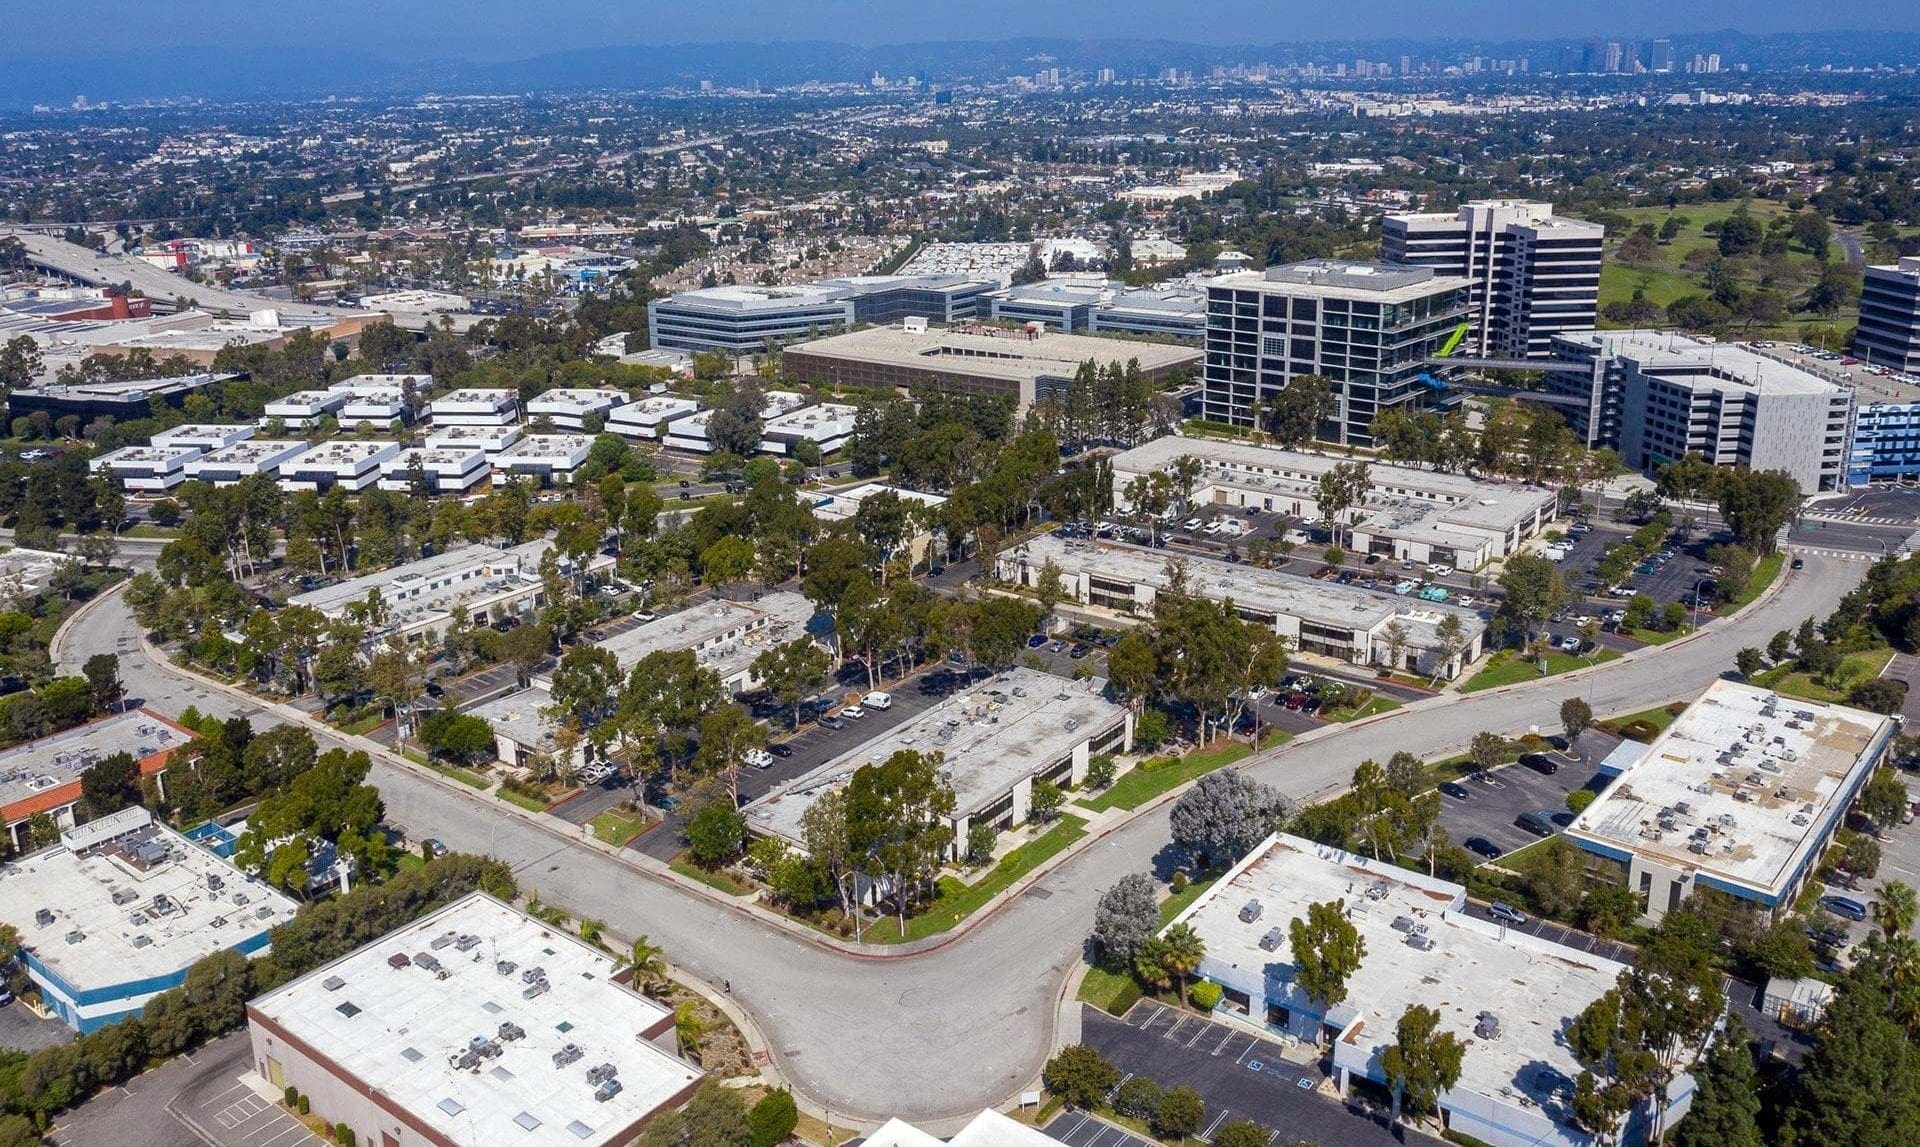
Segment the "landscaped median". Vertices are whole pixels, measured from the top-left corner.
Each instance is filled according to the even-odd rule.
[[[1590,656],[1558,652],[1547,655],[1545,673],[1534,659],[1511,650],[1504,650],[1494,654],[1487,665],[1459,688],[1461,694],[1523,683],[1617,660],[1622,654],[1612,649],[1602,649]]]
[[[1253,750],[1246,744],[1236,741],[1216,748],[1194,751],[1182,757],[1159,757],[1143,760],[1098,796],[1078,800],[1073,802],[1097,813],[1116,808],[1132,811],[1201,776],[1232,764],[1249,756]],[[1292,739],[1292,734],[1282,731],[1271,731],[1262,738],[1261,751],[1279,747]]]
[[[871,923],[862,939],[871,944],[909,943],[949,931],[1023,877],[1085,836],[1087,821],[1068,813],[1044,834],[1006,853],[988,874],[970,885],[950,876],[940,879],[938,896],[919,913],[909,918],[903,935],[896,923],[888,924],[877,921]]]

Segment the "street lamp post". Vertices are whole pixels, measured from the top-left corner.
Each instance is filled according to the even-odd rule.
[[[1697,632],[1698,626],[1698,612],[1701,587],[1712,579],[1704,576],[1695,583],[1690,604],[1691,620],[1690,632]]]

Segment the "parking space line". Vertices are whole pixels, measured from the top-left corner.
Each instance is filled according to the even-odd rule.
[[[1248,1045],[1235,1058],[1236,1065],[1240,1064],[1243,1059],[1251,1052],[1260,1046],[1260,1040],[1250,1038]]]
[[[289,1124],[286,1130],[272,1139],[263,1142],[262,1147],[270,1147],[271,1144],[276,1143],[290,1134],[297,1135],[306,1135],[310,1134],[305,1127],[289,1119]]]
[[[1190,1040],[1184,1045],[1189,1049],[1193,1048],[1206,1037],[1211,1034],[1209,1020],[1199,1019],[1200,1028]]]
[[[1230,1112],[1223,1109],[1212,1123],[1198,1136],[1203,1140],[1210,1142],[1213,1134],[1229,1116]]]
[[[1187,1021],[1189,1017],[1184,1016],[1180,1016],[1171,1027],[1169,1027],[1162,1037],[1171,1040],[1177,1039],[1177,1034]]]

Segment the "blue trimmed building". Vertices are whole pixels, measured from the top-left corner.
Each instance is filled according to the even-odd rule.
[[[155,822],[145,808],[134,807],[65,831],[60,843],[0,867],[0,921],[15,926],[21,937],[21,959],[46,1008],[82,1034],[140,1012],[151,996],[183,984],[194,962],[226,949],[250,956],[268,949],[273,928],[292,919],[298,906],[288,897],[242,872],[207,848]]]

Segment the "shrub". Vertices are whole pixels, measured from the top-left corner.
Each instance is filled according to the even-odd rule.
[[[1177,893],[1183,892],[1190,886],[1190,879],[1185,871],[1176,871],[1170,882],[1170,888],[1172,892]]]
[[[347,1124],[343,1122],[336,1122],[333,1128],[333,1134],[336,1141],[344,1147],[354,1147],[356,1136],[354,1130]]]
[[[1223,989],[1219,984],[1209,981],[1200,981],[1191,988],[1189,996],[1193,1004],[1203,1010],[1210,1011],[1220,1003],[1223,995]]]
[[[298,1095],[297,1106],[298,1112],[302,1115],[306,1115],[310,1114],[310,1097],[304,1094]]]
[[[798,1114],[797,1106],[790,1091],[783,1088],[764,1095],[750,1110],[748,1120],[752,1136],[751,1147],[775,1147],[791,1138],[797,1126]]]
[[[295,1106],[299,1097],[299,1093],[296,1087],[289,1085],[284,1088],[283,1095],[284,1102],[289,1106]]]
[[[1095,789],[1103,789],[1111,785],[1115,779],[1116,769],[1113,757],[1109,754],[1098,754],[1091,758],[1086,775],[1086,786]]]
[[[1570,792],[1565,799],[1565,806],[1576,815],[1584,811],[1597,799],[1597,795],[1591,790],[1583,788]]]
[[[1152,1080],[1142,1076],[1135,1076],[1122,1083],[1114,1093],[1113,1108],[1122,1114],[1153,1121],[1164,1099],[1160,1086]]]

